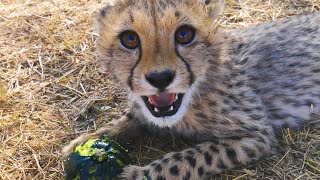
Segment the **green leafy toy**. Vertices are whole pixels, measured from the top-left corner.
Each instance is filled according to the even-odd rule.
[[[111,180],[116,179],[117,175],[122,172],[122,168],[130,163],[130,159],[128,155],[126,150],[117,143],[105,136],[101,139],[92,139],[76,147],[73,153],[64,161],[65,173],[65,179],[68,180]]]

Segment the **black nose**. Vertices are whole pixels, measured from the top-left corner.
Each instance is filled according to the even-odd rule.
[[[164,70],[166,71],[158,72],[152,72],[147,74],[146,77],[147,81],[152,85],[157,88],[162,89],[164,89],[173,81],[175,73],[169,70]]]

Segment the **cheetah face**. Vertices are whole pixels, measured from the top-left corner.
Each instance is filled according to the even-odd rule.
[[[140,112],[149,122],[162,127],[170,127],[181,121],[186,114],[191,103],[194,94],[197,90],[198,84],[205,79],[205,75],[210,65],[209,61],[214,58],[210,49],[212,45],[210,41],[215,38],[214,28],[210,28],[215,24],[211,17],[215,17],[217,4],[210,1],[194,0],[189,1],[163,0],[152,1],[148,0],[124,0],[108,6],[103,9],[97,19],[97,29],[99,36],[97,43],[98,58],[100,59],[102,69],[116,82],[123,88],[128,90],[130,95],[129,99],[133,101],[133,104],[138,105]]]

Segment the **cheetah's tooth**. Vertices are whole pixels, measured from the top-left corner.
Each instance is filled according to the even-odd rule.
[[[151,98],[149,96],[148,101],[151,105],[152,103]]]
[[[176,93],[175,98],[174,102],[175,101],[179,100],[178,99],[178,95]]]
[[[172,111],[174,108],[172,105],[169,109],[169,111]]]
[[[159,112],[159,109],[155,107],[154,110],[155,112]]]

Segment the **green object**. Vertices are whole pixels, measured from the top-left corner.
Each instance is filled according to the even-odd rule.
[[[130,163],[130,159],[126,150],[117,143],[105,136],[101,139],[92,139],[76,147],[73,153],[64,161],[65,175],[65,180],[110,180],[116,179],[117,175],[122,172],[122,168]]]

